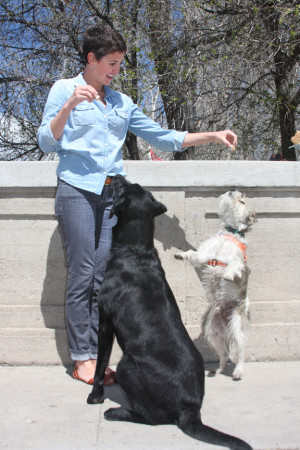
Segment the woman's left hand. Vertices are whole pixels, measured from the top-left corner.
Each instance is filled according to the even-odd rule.
[[[229,148],[234,150],[237,144],[237,135],[230,130],[223,130],[221,131],[206,132],[194,133],[187,133],[183,142],[182,148],[186,148],[191,146],[195,146],[208,143],[216,143],[225,144]]]
[[[225,144],[228,148],[235,149],[235,148],[237,145],[237,135],[233,132],[230,130],[225,130],[221,131],[215,132],[215,142],[218,143]]]

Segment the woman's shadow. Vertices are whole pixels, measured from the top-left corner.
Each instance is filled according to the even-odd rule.
[[[62,239],[57,225],[51,237],[48,249],[46,275],[44,281],[41,302],[41,310],[46,328],[54,330],[54,336],[57,354],[54,349],[50,348],[48,355],[48,363],[53,364],[63,364],[69,370],[72,363],[68,349],[68,343],[65,322],[65,296],[67,277],[66,258]]]

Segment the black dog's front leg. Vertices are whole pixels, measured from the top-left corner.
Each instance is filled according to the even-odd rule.
[[[92,391],[89,395],[87,401],[88,404],[94,404],[103,403],[104,399],[104,390],[105,370],[108,365],[113,343],[113,329],[111,325],[108,320],[102,318],[99,323],[98,344],[98,355],[93,387]]]

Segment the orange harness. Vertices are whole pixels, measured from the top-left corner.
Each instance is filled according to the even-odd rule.
[[[242,253],[244,260],[245,264],[247,262],[247,258],[246,251],[247,248],[245,244],[243,244],[232,236],[228,234],[223,234],[221,235],[227,238],[225,239],[231,240],[234,244],[238,246]],[[207,264],[213,266],[213,267],[218,266],[227,266],[227,263],[222,262],[215,259],[214,259],[207,261]]]

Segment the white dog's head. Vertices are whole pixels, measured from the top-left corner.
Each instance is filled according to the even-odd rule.
[[[236,190],[231,190],[220,196],[219,215],[221,222],[222,227],[228,226],[233,228],[239,231],[243,231],[247,230],[250,226],[254,224],[255,220],[255,213],[248,210],[246,202],[246,198],[244,194]]]

